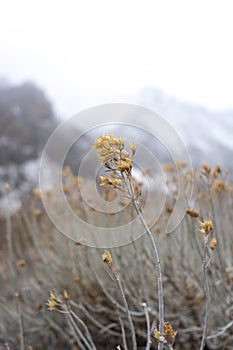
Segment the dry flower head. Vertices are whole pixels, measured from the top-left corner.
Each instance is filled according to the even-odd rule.
[[[214,194],[219,194],[225,191],[226,187],[225,182],[224,180],[216,179],[213,183],[212,187],[211,189]]]
[[[127,175],[131,174],[132,164],[132,158],[136,151],[136,146],[132,143],[130,143],[129,146],[132,152],[132,156],[124,149],[125,145],[124,139],[120,137],[115,137],[112,133],[107,135],[103,135],[99,136],[97,140],[92,147],[98,150],[98,156],[101,164],[105,166],[109,171],[118,171],[122,173],[126,173]]]
[[[71,297],[70,296],[67,291],[68,290],[64,290],[63,295],[64,299],[67,300]]]
[[[196,218],[200,215],[199,214],[196,210],[189,208],[191,209],[187,209],[186,212],[190,217]]]
[[[208,236],[213,230],[214,226],[211,220],[212,219],[204,219],[204,220],[199,222],[200,226],[199,231],[203,236]]]
[[[101,164],[106,168],[105,171],[111,175],[107,176],[100,176],[100,186],[104,186],[108,185],[123,192],[126,198],[130,198],[141,210],[143,205],[142,194],[142,183],[139,183],[132,175],[133,157],[136,151],[136,147],[134,143],[130,142],[128,144],[131,151],[131,154],[125,150],[125,143],[124,139],[120,137],[116,137],[112,134],[100,135],[92,147],[98,150],[98,157]]]
[[[130,142],[128,143],[133,155],[136,153],[136,147],[134,143]]]
[[[113,267],[113,263],[111,255],[109,251],[105,249],[104,254],[102,256],[102,260],[105,264],[106,262],[111,269]]]
[[[210,242],[210,248],[211,250],[215,250],[215,249],[217,245],[217,239],[214,237],[213,237]]]
[[[167,163],[163,165],[163,170],[166,172],[173,172],[174,170],[174,168],[172,164],[168,163]]]
[[[67,291],[64,291],[62,296],[61,297],[55,294],[54,292],[50,291],[50,296],[46,304],[48,308],[49,311],[53,311],[62,312],[65,308],[64,300],[68,300],[69,298],[69,293],[68,295]]]
[[[208,177],[210,175],[211,171],[211,167],[208,165],[204,163],[203,165],[202,163],[202,174],[203,174]]]
[[[220,173],[221,175],[222,171],[222,170],[220,166],[218,165],[216,165],[212,172],[214,177],[217,178]]]
[[[20,267],[24,267],[26,265],[26,261],[22,259],[21,259],[17,261],[17,266]]]
[[[43,212],[39,209],[34,209],[33,213],[35,217],[36,216],[37,217],[41,215],[42,213]]]
[[[57,309],[58,304],[59,306],[59,301],[55,294],[51,291],[50,293],[50,297],[47,302],[46,304],[48,308],[49,311],[56,311]]]
[[[41,192],[39,188],[34,188],[32,191],[35,198],[37,199],[41,199]]]
[[[120,187],[118,186],[122,186],[122,180],[117,178],[109,178],[104,176],[100,176],[100,185],[102,186],[106,185],[110,185],[114,187],[115,188]]]
[[[175,337],[177,332],[173,329],[169,322],[164,322],[164,326],[163,333],[160,333],[155,327],[153,334],[155,339],[160,342],[164,343],[173,344]]]

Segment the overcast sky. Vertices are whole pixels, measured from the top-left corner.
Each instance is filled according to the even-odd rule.
[[[47,93],[61,115],[68,117],[82,109],[97,104],[109,102],[135,102],[139,93],[144,87],[153,86],[176,98],[196,103],[215,110],[233,108],[233,47],[232,43],[233,27],[233,1],[196,0],[192,1],[182,0],[170,1],[102,0],[64,1],[0,0],[0,75],[8,78],[10,82],[18,82],[32,80],[38,83]]]

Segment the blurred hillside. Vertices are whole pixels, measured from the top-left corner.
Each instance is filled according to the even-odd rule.
[[[200,166],[201,163],[205,162],[214,165],[218,163],[222,166],[227,168],[232,171],[233,169],[232,159],[233,145],[233,110],[212,111],[200,106],[190,104],[186,102],[179,101],[171,97],[152,87],[146,87],[140,94],[139,99],[139,103],[148,107],[157,112],[170,122],[181,136],[191,156],[194,166]]]
[[[32,83],[27,83],[17,86],[4,85],[0,86],[0,172],[1,182],[8,182],[17,190],[28,190],[37,180],[36,171],[38,174],[38,159],[42,151],[49,136],[56,126],[57,122],[55,118],[52,106],[47,97],[42,90]]]
[[[38,185],[38,172],[41,154],[49,137],[58,124],[52,105],[45,93],[33,83],[27,83],[17,86],[12,86],[2,83],[0,87],[0,174],[1,184],[9,182],[14,187],[10,194],[11,198],[6,195],[7,191],[1,186],[0,194],[0,211],[7,207],[11,207],[13,211],[20,206],[19,198],[30,191],[32,187]],[[233,167],[232,161],[233,143],[232,139],[233,127],[233,111],[217,112],[212,112],[203,108],[176,100],[151,87],[142,90],[135,99],[135,103],[145,106],[157,112],[163,116],[171,123],[181,136],[191,156],[193,164],[196,167],[205,162],[211,165],[219,164],[223,167],[227,167],[232,173]],[[135,140],[152,150],[161,163],[172,161],[165,147],[158,142],[154,141],[150,135],[120,126],[118,130],[108,128],[107,132],[113,132]],[[81,120],[79,125],[75,124],[67,130],[63,128],[59,136],[55,151],[52,155],[48,154],[48,184],[53,176],[53,169],[61,154],[60,150],[70,144],[70,140],[87,129],[87,120]],[[84,133],[77,143],[72,146],[66,157],[64,165],[69,165],[76,174],[83,158],[86,154],[94,140],[103,130],[99,129],[90,134]],[[147,160],[142,156],[143,162],[142,167],[147,167]],[[144,118],[141,115],[134,118]],[[7,198],[7,203],[2,199]]]

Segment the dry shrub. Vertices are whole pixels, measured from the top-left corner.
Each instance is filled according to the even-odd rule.
[[[124,349],[124,337],[130,349],[131,335],[130,326],[121,292],[116,281],[102,259],[103,250],[95,248],[88,248],[65,238],[52,224],[41,206],[39,193],[35,189],[30,208],[26,208],[13,217],[8,217],[1,221],[1,301],[0,328],[2,343],[12,349],[22,348],[43,349],[89,349],[80,335],[79,331],[91,342],[84,328],[89,331],[96,348],[115,348],[119,345]],[[153,233],[159,248],[163,274],[165,314],[166,318],[177,332],[174,349],[199,349],[203,330],[205,301],[202,271],[203,251],[203,244],[198,231],[200,218],[211,217],[214,223],[217,245],[207,272],[209,281],[211,302],[206,349],[233,349],[233,289],[233,236],[232,187],[219,167],[213,169],[204,165],[201,172],[195,174],[194,195],[184,219],[172,235],[163,233],[176,196],[177,180],[175,170],[170,166],[167,181],[170,190],[164,210],[159,220],[153,228]],[[148,320],[152,334],[158,323],[156,288],[156,279],[151,250],[146,237],[144,236],[133,243],[110,250],[112,261],[120,279],[134,327],[139,349],[145,349],[148,338]],[[77,178],[66,168],[64,188],[68,199],[79,215],[88,220],[90,213],[80,200],[80,193],[76,193],[74,202],[73,192],[77,190],[77,181],[84,181]],[[45,304],[49,296],[51,290],[59,301],[57,312],[50,312]],[[183,175],[189,181],[190,171],[183,164]],[[157,347],[156,340],[152,339],[151,350]],[[154,192],[155,199],[159,202],[159,193]],[[63,291],[68,291],[69,295],[66,299]],[[133,209],[129,209],[128,215],[133,215]],[[90,350],[95,348],[90,344]]]

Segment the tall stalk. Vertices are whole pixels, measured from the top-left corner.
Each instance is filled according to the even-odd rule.
[[[124,149],[125,143],[123,138],[116,138],[113,134],[100,136],[92,147],[98,149],[98,156],[100,161],[110,175],[109,177],[104,176],[100,176],[101,185],[109,185],[123,192],[125,196],[129,198],[148,237],[151,245],[154,263],[157,275],[158,294],[159,314],[159,334],[162,336],[164,329],[164,314],[163,291],[163,283],[161,267],[158,251],[154,238],[142,214],[140,200],[141,202],[141,192],[139,186],[135,184],[132,175],[133,157],[136,151],[136,147],[133,143],[129,142],[129,147],[131,151],[131,155]],[[163,350],[163,341],[158,340],[158,349]]]
[[[204,250],[203,265],[202,270],[203,268],[203,274],[205,293],[205,313],[204,326],[200,350],[203,350],[205,345],[207,334],[208,328],[209,312],[210,304],[210,300],[209,285],[207,275],[207,269],[210,261],[210,257],[207,261],[207,254],[208,248],[206,244],[204,244]]]
[[[157,275],[158,293],[159,313],[159,332],[163,334],[164,318],[164,312],[163,291],[163,282],[161,266],[159,257],[158,252],[157,246],[155,242],[154,238],[148,226],[145,221],[143,216],[137,204],[133,200],[133,205],[144,228],[145,228],[147,236],[148,236],[152,249],[153,257]],[[159,343],[159,345],[158,349],[162,349],[163,348],[162,343]]]
[[[200,350],[204,350],[206,340],[207,336],[208,326],[209,316],[210,300],[210,296],[209,285],[207,275],[207,269],[210,263],[212,255],[212,251],[214,251],[216,247],[217,243],[217,241],[215,237],[214,238],[212,234],[214,227],[212,221],[209,219],[205,219],[199,223],[201,224],[200,225],[199,232],[203,238],[204,245],[203,258],[202,267],[204,283],[205,295],[205,309],[204,326],[201,344],[200,346]]]

